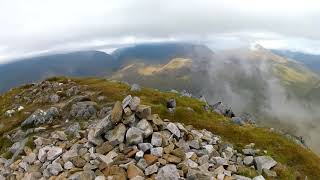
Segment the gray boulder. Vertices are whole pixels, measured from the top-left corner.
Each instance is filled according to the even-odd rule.
[[[75,118],[85,119],[89,119],[93,116],[95,116],[97,111],[95,107],[98,105],[94,102],[90,101],[85,101],[83,102],[77,102],[77,103],[72,105],[70,113],[71,116]]]
[[[62,156],[63,161],[66,162],[70,160],[70,158],[72,158],[78,156],[78,149],[80,149],[80,145],[78,144],[74,144],[70,149],[70,150],[65,152]]]
[[[139,105],[137,108],[136,112],[137,118],[138,116],[141,120],[142,119],[146,118],[151,115],[151,107],[146,105]]]
[[[46,169],[49,173],[51,175],[49,176],[54,176],[58,175],[62,170],[63,172],[63,169],[61,165],[61,164],[54,162],[53,163],[48,165]]]
[[[132,97],[133,96],[129,95],[125,97],[122,102],[122,109],[124,109],[128,106],[132,99]]]
[[[245,125],[245,121],[240,117],[232,117],[231,120],[232,123],[242,126]]]
[[[223,115],[225,114],[228,109],[227,108],[222,102],[218,102],[213,105],[211,105],[212,109],[217,113]]]
[[[76,122],[72,124],[66,129],[65,133],[66,131],[66,134],[78,137],[79,136],[80,136],[79,134],[80,128],[81,130],[79,122]]]
[[[143,131],[138,128],[134,127],[132,127],[128,129],[126,135],[126,139],[127,143],[131,145],[135,145],[143,142]]]
[[[67,161],[64,165],[64,169],[69,170],[75,167],[72,163],[73,162]]]
[[[50,123],[56,118],[59,116],[59,111],[56,107],[52,107],[45,111],[40,109],[37,110],[28,117],[21,125],[22,127],[30,125],[37,125],[46,123]]]
[[[254,124],[256,123],[255,117],[248,113],[244,113],[239,116],[247,123]]]
[[[156,148],[151,148],[150,153],[151,151],[151,154],[158,157],[162,157],[163,153],[163,148],[161,147],[154,147]]]
[[[256,152],[257,151],[251,148],[244,148],[246,149],[242,149],[242,152],[246,155],[255,155]]]
[[[146,151],[151,149],[153,146],[149,143],[139,143],[138,145],[139,149],[143,151],[143,152],[147,152]]]
[[[16,142],[10,147],[9,151],[10,149],[10,152],[14,154],[15,152],[24,147],[24,143],[21,141],[17,142]]]
[[[111,115],[109,115],[107,116],[98,122],[94,129],[94,137],[96,137],[100,136],[104,133],[112,129],[114,126],[111,120]]]
[[[157,132],[154,132],[152,135],[151,144],[154,146],[161,146],[162,144],[162,137],[161,133]]]
[[[243,163],[248,166],[252,164],[253,162],[253,156],[246,156],[245,158],[244,156]]]
[[[167,129],[178,138],[180,138],[180,134],[181,134],[179,129],[174,123],[170,123],[167,125]]]
[[[256,166],[258,172],[261,174],[263,169],[268,169],[268,170],[276,165],[278,163],[269,156],[259,156],[254,158],[254,162]]]
[[[167,165],[163,166],[165,167],[160,168],[155,178],[157,180],[178,180],[180,178],[179,173],[175,165],[169,164]]]
[[[140,98],[135,96],[136,97],[132,97],[134,98],[130,101],[129,106],[132,111],[136,111],[137,108],[140,104]]]
[[[22,140],[20,144],[18,149],[16,149],[14,154],[13,155],[9,161],[8,159],[5,163],[5,166],[8,166],[12,164],[23,150],[24,147],[28,139],[26,138]]]
[[[145,169],[145,175],[149,176],[150,175],[156,173],[158,170],[158,166],[155,164],[154,164],[146,168]]]
[[[150,123],[145,119],[142,120],[137,123],[136,127],[142,130],[143,131],[143,135],[145,139],[146,138],[150,136],[153,132],[153,129]]]
[[[105,137],[107,137],[105,138],[109,140],[107,141],[113,142],[111,141],[116,141],[120,143],[124,142],[124,139],[126,131],[126,126],[123,124],[122,123],[118,124],[113,130],[107,132]]]
[[[135,115],[136,114],[132,114],[132,115],[124,117],[123,121],[122,122],[126,125],[127,125],[131,127],[136,125],[138,121],[138,120]]]
[[[103,130],[103,128],[98,128],[98,130],[91,128],[93,129],[89,129],[88,136],[88,142],[89,142],[95,145],[101,145],[104,141],[100,135],[102,134]]]
[[[56,159],[57,157],[61,155],[63,151],[62,148],[55,146],[46,146],[44,147],[40,149],[39,148],[38,159],[42,162],[44,162],[46,159],[51,161],[52,160]]]

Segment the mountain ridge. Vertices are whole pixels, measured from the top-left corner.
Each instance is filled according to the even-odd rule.
[[[320,55],[316,54],[310,54],[306,53],[298,52],[287,50],[283,50],[271,49],[271,51],[278,55],[286,57],[301,63],[305,65],[309,68],[313,70],[318,73],[320,72]]]

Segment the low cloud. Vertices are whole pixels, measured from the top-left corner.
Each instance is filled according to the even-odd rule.
[[[290,134],[303,137],[309,147],[320,154],[319,131],[320,127],[319,123],[320,111],[319,113],[320,105],[311,102],[294,94],[294,87],[287,88],[283,84],[281,77],[277,73],[273,73],[275,65],[271,63],[269,56],[260,56],[254,60],[247,54],[248,50],[238,50],[230,54],[226,52],[216,53],[212,60],[209,61],[209,66],[198,67],[194,65],[194,71],[205,70],[208,72],[208,82],[203,83],[202,93],[206,96],[208,101],[213,104],[221,100],[225,104],[231,107],[236,114],[249,113],[255,116],[259,125],[270,127],[274,127]],[[263,53],[258,54],[262,55]]]
[[[320,19],[319,2],[314,0],[306,2],[285,0],[280,2],[275,0],[263,1],[246,0],[240,1],[227,0],[223,1],[214,0],[196,1],[156,1],[140,0],[135,2],[127,0],[112,0],[108,1],[98,0],[89,1],[79,0],[61,1],[33,0],[28,1],[14,0],[2,0],[0,4],[0,22],[1,26],[0,43],[4,47],[1,52],[0,62],[22,56],[59,51],[86,49],[92,49],[102,45],[109,46],[115,44],[121,44],[160,40],[166,41],[174,39],[179,40],[203,42],[216,48],[223,46],[237,46],[261,40],[269,39],[277,35],[276,40],[302,38],[307,42],[311,39],[318,42],[320,38],[319,30],[320,24],[316,19]],[[298,49],[313,49],[306,42],[304,47],[298,47]],[[291,48],[291,43],[287,43],[286,48]]]

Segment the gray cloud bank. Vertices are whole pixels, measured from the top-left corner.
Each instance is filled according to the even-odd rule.
[[[309,147],[314,151],[319,154],[320,150],[319,134],[320,130],[320,104],[312,102],[304,98],[298,97],[294,92],[293,87],[288,88],[284,86],[282,79],[277,73],[273,73],[275,66],[270,60],[270,56],[260,56],[258,61],[252,61],[246,53],[237,53],[236,56],[226,56],[226,52],[215,54],[214,60],[210,61],[208,66],[202,67],[194,67],[194,71],[206,70],[209,76],[208,81],[202,84],[202,90],[201,94],[205,95],[211,104],[221,101],[230,106],[238,115],[242,113],[247,112],[254,115],[260,126],[273,127],[284,132],[303,137]]]
[[[223,1],[214,0],[188,1],[179,0],[175,1],[158,1],[140,0],[136,1],[124,0],[111,0],[107,1],[99,0],[88,1],[80,0],[71,0],[67,1],[59,0],[54,1],[46,0],[31,0],[27,1],[17,0],[1,0],[0,5],[0,63],[17,57],[59,51],[86,49],[123,44],[152,41],[183,40],[203,42],[208,44],[232,46],[241,45],[257,41],[266,47],[293,48],[312,52],[319,51],[312,45],[320,43],[320,20],[320,3],[314,0],[306,2],[285,0],[280,2],[275,0],[263,1],[246,0],[240,1],[227,0]],[[296,44],[292,43],[293,39],[300,42]],[[303,45],[297,46],[303,41]]]

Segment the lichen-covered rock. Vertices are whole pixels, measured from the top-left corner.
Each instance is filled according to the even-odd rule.
[[[173,123],[169,123],[167,126],[167,129],[173,134],[177,137],[180,138],[180,131],[178,127]]]
[[[107,141],[118,141],[120,143],[124,142],[125,134],[126,134],[126,130],[127,130],[125,125],[121,123],[119,124],[112,130],[107,132],[105,137],[107,137],[105,138],[109,140]]]
[[[132,99],[132,97],[133,96],[129,95],[125,97],[122,102],[122,109],[124,109],[128,106]]]
[[[157,132],[154,132],[152,135],[151,144],[154,146],[161,146],[162,144],[162,137],[161,133]]]
[[[21,125],[22,127],[30,125],[38,125],[46,123],[50,123],[56,118],[59,116],[59,111],[56,107],[52,107],[48,109],[44,111],[44,110],[39,109],[37,110],[28,117]]]
[[[247,156],[243,158],[243,163],[248,166],[251,165],[252,165],[253,161],[253,156]]]
[[[144,152],[148,151],[149,150],[153,147],[150,143],[139,143],[138,145],[139,149],[143,151]]]
[[[231,120],[232,123],[242,126],[246,124],[245,123],[244,120],[240,117],[232,117]]]
[[[128,129],[126,135],[126,140],[128,144],[135,145],[143,142],[143,131],[138,128],[134,127],[132,127]]]
[[[140,104],[140,98],[135,96],[136,97],[132,97],[134,98],[130,101],[129,106],[132,111],[136,111],[137,108]]]
[[[151,107],[146,105],[139,105],[136,110],[136,115],[141,119],[145,119],[149,116],[151,115]]]
[[[168,165],[163,166],[165,167],[160,168],[155,178],[157,180],[178,180],[180,177],[179,173],[175,165],[168,164]]]
[[[100,136],[104,133],[110,130],[114,127],[114,125],[111,120],[111,115],[109,115],[107,116],[98,122],[94,129],[94,132],[93,136],[96,137]]]
[[[53,163],[48,165],[46,169],[49,173],[51,175],[49,176],[54,176],[58,175],[62,170],[63,172],[63,169],[61,165],[61,164],[54,162]]]
[[[162,157],[163,153],[163,148],[161,147],[157,147],[155,148],[151,148],[151,150],[150,150],[152,155],[159,157]]]
[[[62,154],[63,151],[62,148],[55,146],[46,146],[42,148],[39,151],[38,155],[38,159],[42,162],[43,162],[47,159],[48,160],[53,160],[55,159]]]
[[[263,169],[268,169],[268,170],[273,167],[278,163],[269,156],[257,156],[259,157],[254,157],[254,162],[259,173],[261,174]]]
[[[89,119],[94,116],[96,116],[96,112],[97,112],[96,108],[97,104],[95,102],[89,101],[86,101],[82,102],[78,102],[72,105],[70,113],[71,116],[75,118],[84,119]]]
[[[73,136],[78,136],[76,137],[80,136],[79,134],[80,128],[81,130],[79,122],[76,122],[72,124],[66,129],[65,133],[66,131],[66,134]]]
[[[142,130],[143,132],[143,134],[144,138],[148,138],[153,132],[153,129],[151,125],[146,119],[142,119],[141,122],[140,120],[136,126],[138,128]]]
[[[149,176],[150,175],[156,173],[158,170],[158,166],[155,164],[154,164],[150,166],[145,169],[145,175]]]

